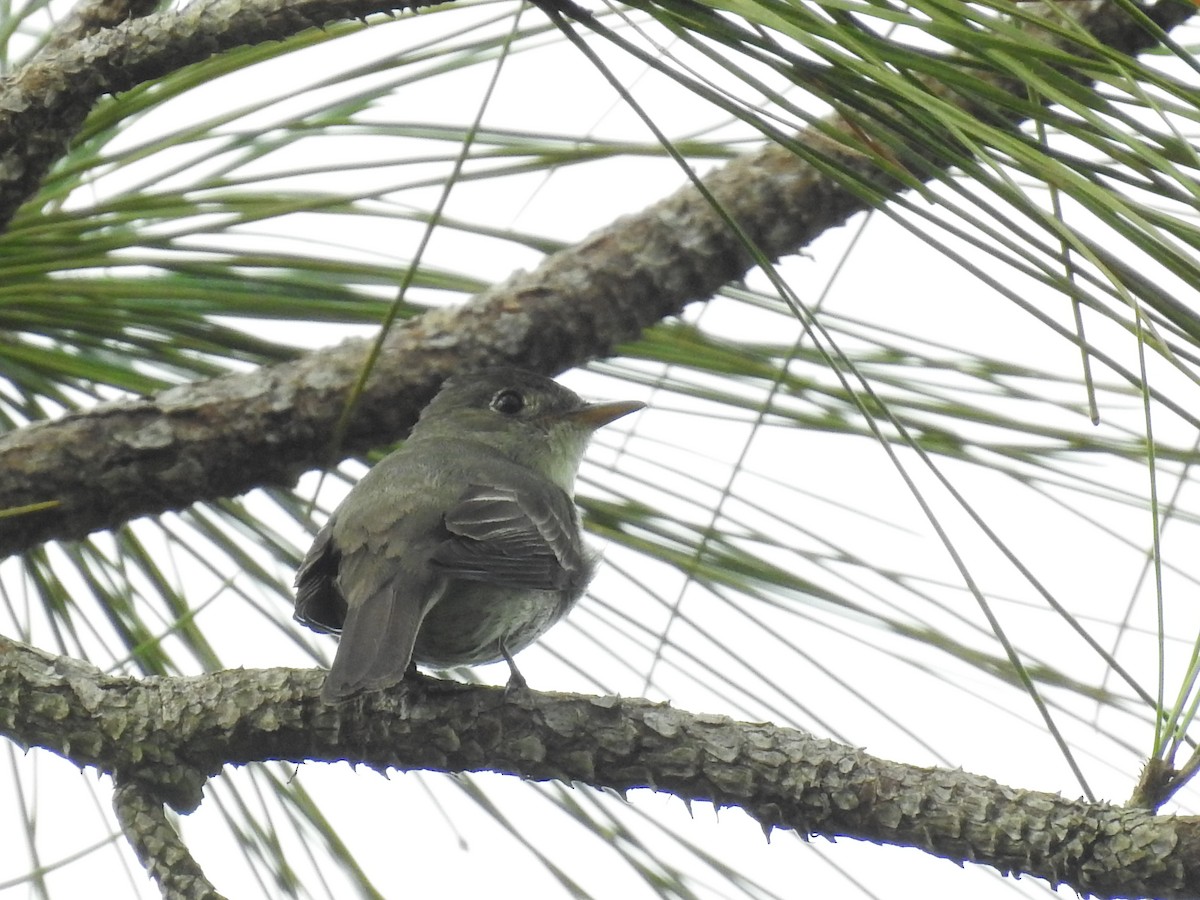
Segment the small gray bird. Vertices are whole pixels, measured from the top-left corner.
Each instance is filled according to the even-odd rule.
[[[511,656],[537,639],[569,611],[582,594],[594,571],[594,557],[582,541],[573,495],[574,479],[591,435],[598,428],[645,405],[638,402],[589,403],[552,380],[521,370],[497,368],[451,378],[424,410],[407,441],[363,476],[318,534],[297,575],[296,619],[315,630],[342,634],[322,695],[327,702],[339,702],[361,692],[383,689],[401,681],[412,662],[437,668],[508,660],[515,681],[521,682]]]

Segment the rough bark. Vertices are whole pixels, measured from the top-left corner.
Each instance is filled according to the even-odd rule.
[[[184,7],[120,21],[121,3],[105,8],[98,2],[77,8],[75,17],[56,39],[32,60],[0,81],[0,225],[7,224],[19,206],[32,196],[48,170],[59,157],[93,106],[103,95],[121,92],[227,50],[271,40],[282,40],[310,27],[433,4],[437,0],[407,0],[395,3],[366,0],[198,0]],[[105,16],[118,19],[119,24],[96,30]],[[130,12],[141,7],[130,3]]]
[[[522,692],[413,678],[391,691],[332,707],[319,699],[322,672],[311,670],[236,670],[189,678],[118,679],[81,662],[67,661],[0,638],[0,733],[25,746],[42,747],[117,777],[124,825],[142,842],[178,854],[153,809],[155,797],[186,811],[199,803],[203,781],[227,766],[267,760],[356,762],[380,770],[489,771],[625,791],[645,788],[743,810],[763,827],[915,847],[956,862],[976,862],[1102,897],[1194,897],[1200,894],[1200,818],[1169,816],[1009,787],[959,770],[924,768],[879,759],[852,747],[787,728],[692,713],[642,699]],[[189,885],[207,885],[182,866]]]
[[[163,896],[169,900],[225,900],[210,883],[169,821],[162,802],[136,782],[126,782],[118,785],[114,791],[113,805],[122,829],[141,863],[160,886]]]

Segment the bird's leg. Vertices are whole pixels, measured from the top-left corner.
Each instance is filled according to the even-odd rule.
[[[508,650],[503,639],[499,640],[499,648],[504,658],[510,669],[510,677],[506,685],[505,693],[510,694],[516,691],[529,689],[527,683],[524,677],[518,669],[512,656]]]

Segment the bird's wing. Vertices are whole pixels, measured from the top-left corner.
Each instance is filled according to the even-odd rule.
[[[346,601],[337,588],[335,580],[337,576],[341,555],[332,539],[332,521],[320,530],[298,571],[295,581],[296,589],[296,600],[294,616],[300,622],[317,631],[336,633],[341,631],[346,614]]]
[[[498,485],[470,484],[442,521],[450,536],[434,550],[430,561],[448,577],[534,590],[581,590],[591,575],[593,563],[578,537],[578,519],[574,504],[564,491],[531,478],[529,484],[509,483]]]

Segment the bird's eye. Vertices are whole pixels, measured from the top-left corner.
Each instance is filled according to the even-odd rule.
[[[525,407],[525,400],[521,393],[512,389],[505,389],[496,393],[493,397],[490,404],[492,409],[505,415],[516,415]]]

